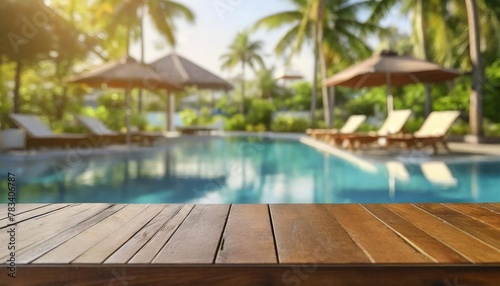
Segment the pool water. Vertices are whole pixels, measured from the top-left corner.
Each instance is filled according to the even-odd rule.
[[[55,155],[41,159],[1,160],[0,170],[4,175],[0,180],[1,192],[0,202],[7,202],[7,172],[16,174],[17,200],[21,203],[224,203],[389,203],[412,202],[500,202],[500,161],[437,162],[425,160],[410,160],[372,161],[348,160],[323,152],[297,141],[250,137],[194,137],[190,139],[178,140],[164,147],[131,152],[93,154],[92,150],[81,156]]]

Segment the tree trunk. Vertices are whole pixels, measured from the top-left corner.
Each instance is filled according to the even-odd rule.
[[[426,15],[426,11],[425,2],[429,0],[419,0],[417,6],[417,13],[416,18],[417,16],[419,22],[418,29],[418,35],[420,40],[420,44],[421,54],[426,61],[430,61],[430,56],[428,50],[428,39],[427,35],[428,27],[428,23]],[[429,84],[424,84],[425,96],[425,115],[428,116],[432,110],[432,104],[431,89]]]
[[[144,19],[146,6],[144,5],[143,5],[140,18],[141,23],[140,30],[141,51],[141,63],[144,64],[145,62],[145,48],[144,27]],[[141,114],[143,110],[143,90],[139,88],[138,99],[138,112]]]
[[[67,98],[68,88],[67,84],[64,84],[62,93],[61,93],[57,110],[56,111],[56,119],[58,120],[62,120],[66,108],[67,102]]]
[[[330,108],[330,117],[331,123],[330,125],[333,129],[335,123],[334,119],[335,119],[334,109],[336,104],[336,87],[334,86],[333,85],[330,89],[329,96],[330,102],[329,100],[330,105],[329,110]]]
[[[472,88],[470,96],[470,106],[469,123],[470,133],[475,136],[479,137],[483,135],[482,120],[482,87],[484,79],[480,49],[480,41],[479,37],[480,33],[479,28],[479,22],[476,3],[475,0],[465,0],[467,8],[469,32],[469,44],[470,56],[473,68],[472,73]]]
[[[324,52],[322,48],[323,36],[323,25],[325,4],[325,0],[319,0],[317,25],[318,25],[317,41],[319,58],[321,73],[321,78],[320,78],[322,94],[324,115],[324,120],[328,127],[331,127],[332,122],[331,117],[329,100],[328,89],[324,84],[324,82],[327,76],[327,70],[325,57]]]
[[[241,85],[242,99],[240,109],[241,114],[245,115],[245,62],[243,59],[242,64],[242,77],[241,81],[242,81]]]
[[[15,74],[15,81],[14,92],[14,113],[19,113],[20,111],[20,93],[21,80],[22,64],[21,60],[17,60]]]
[[[314,126],[315,120],[316,103],[317,99],[317,81],[318,59],[318,45],[317,41],[314,41],[314,51],[313,72],[313,84],[311,97],[311,101],[310,116],[311,126]],[[313,35],[317,35],[317,27],[313,27]]]

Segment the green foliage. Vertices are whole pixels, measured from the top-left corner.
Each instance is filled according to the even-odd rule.
[[[467,122],[461,121],[457,121],[450,127],[449,134],[454,135],[465,135],[469,133],[469,127]]]
[[[246,123],[251,125],[264,124],[265,128],[269,128],[271,123],[272,118],[272,114],[275,109],[272,103],[266,100],[258,99],[252,99],[251,106],[246,118]]]
[[[249,124],[246,125],[245,130],[249,132],[265,132],[267,129],[266,125],[261,123],[255,125]]]
[[[485,73],[485,79],[486,81],[484,87],[484,100],[483,111],[484,117],[492,121],[493,122],[500,123],[500,114],[499,110],[500,104],[500,60],[498,60],[486,68]]]
[[[373,88],[367,89],[367,91],[364,95],[356,97],[350,101],[346,103],[346,109],[349,114],[364,114],[368,116],[374,115],[374,109],[376,105],[380,111],[385,112],[387,111],[386,102],[386,89],[382,87]]]
[[[188,108],[180,112],[181,119],[183,123],[185,126],[202,125],[207,125],[211,124],[215,121],[215,117],[212,114],[210,109],[206,107],[205,107],[200,110],[199,114],[194,110]]]
[[[492,123],[486,122],[484,125],[484,132],[485,136],[496,136],[500,137],[500,123]]]
[[[305,118],[294,118],[290,116],[282,115],[275,117],[271,125],[271,130],[274,132],[301,132],[299,133],[305,132],[306,129],[309,128],[310,124],[309,120]]]
[[[469,107],[470,85],[470,78],[462,78],[457,80],[455,85],[449,93],[443,90],[441,94],[434,95],[433,110],[439,111],[442,110],[456,110],[461,111],[465,113],[469,113]]]
[[[310,109],[311,105],[311,99],[312,87],[310,82],[305,81],[301,81],[294,84],[289,88],[282,88],[277,96],[272,97],[272,101],[277,110],[303,111]]]
[[[225,123],[225,130],[230,131],[241,131],[246,130],[246,125],[244,116],[240,114],[238,114],[229,118]]]
[[[187,126],[196,125],[198,120],[198,114],[194,110],[187,108],[180,112],[180,116],[183,123],[183,125]]]
[[[406,131],[410,133],[414,133],[415,131],[419,130],[425,120],[424,117],[419,117],[417,118],[410,118],[407,122],[405,126]]]
[[[237,114],[239,110],[238,111],[238,106],[236,102],[231,101],[228,96],[224,96],[216,103],[215,107],[220,110],[223,115],[230,117]]]

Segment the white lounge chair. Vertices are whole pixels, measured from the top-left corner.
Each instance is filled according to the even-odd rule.
[[[428,116],[419,130],[412,135],[396,135],[387,137],[387,145],[390,146],[396,144],[403,145],[407,148],[419,148],[427,146],[432,146],[434,153],[437,153],[438,144],[441,144],[445,149],[449,151],[449,149],[446,143],[446,134],[460,114],[458,111],[435,111]]]
[[[113,131],[106,126],[98,119],[94,117],[85,116],[81,115],[77,115],[76,118],[79,123],[86,129],[90,132],[96,141],[101,142],[121,144],[126,144],[126,134],[121,133],[119,132]],[[164,138],[163,134],[157,133],[153,133],[135,132],[131,134],[131,141],[137,143],[141,143],[145,142],[150,145],[158,138]]]
[[[340,129],[307,129],[305,133],[316,139],[325,140],[330,143],[335,143],[335,134],[350,134],[355,132],[362,124],[366,119],[366,115],[351,115]]]
[[[17,126],[25,130],[26,132],[26,148],[49,147],[71,147],[82,146],[89,142],[88,137],[81,134],[56,134],[35,115],[23,114],[10,114],[9,116]]]
[[[381,127],[377,132],[359,133],[347,134],[343,135],[339,135],[339,140],[343,141],[347,141],[347,147],[350,149],[356,149],[361,147],[361,146],[376,142],[385,137],[392,134],[396,134],[402,132],[403,129],[412,112],[409,110],[393,110],[388,116]]]

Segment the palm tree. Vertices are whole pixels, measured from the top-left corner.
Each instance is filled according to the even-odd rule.
[[[326,79],[327,67],[327,60],[335,65],[348,64],[352,63],[355,59],[368,56],[370,51],[363,38],[366,32],[379,30],[378,26],[371,23],[358,20],[357,15],[359,10],[369,7],[369,1],[354,2],[347,0],[314,0],[310,1],[302,0],[289,0],[296,6],[295,10],[286,11],[267,16],[261,19],[255,24],[255,28],[277,29],[287,25],[289,28],[276,44],[275,52],[278,56],[289,52],[289,59],[302,48],[306,39],[313,42],[314,58],[313,85],[311,107],[311,123],[314,123],[314,115],[316,107],[317,73],[318,66],[321,66],[321,80]],[[329,106],[326,87],[322,86],[323,102],[325,107]],[[331,118],[328,108],[325,108],[325,121],[330,124]]]
[[[248,31],[244,31],[238,33],[234,41],[229,47],[229,52],[221,56],[221,60],[223,60],[221,67],[223,69],[231,69],[241,64],[242,72],[242,81],[241,85],[242,95],[242,100],[240,110],[243,115],[245,112],[245,74],[246,66],[249,65],[255,73],[257,70],[257,65],[261,68],[265,68],[264,62],[260,53],[263,45],[262,41],[252,41],[250,40]]]
[[[483,136],[482,123],[482,87],[484,79],[483,70],[481,61],[480,42],[480,36],[478,15],[475,0],[466,0],[469,29],[470,56],[473,68],[472,73],[472,91],[470,97],[470,114],[469,125],[471,134],[477,136]]]
[[[115,36],[118,30],[117,27],[125,27],[126,47],[127,56],[130,52],[130,41],[132,37],[139,38],[141,45],[141,62],[144,63],[145,40],[144,39],[144,20],[147,13],[150,16],[156,29],[162,34],[170,45],[175,47],[176,43],[175,34],[176,27],[175,22],[176,18],[186,19],[189,23],[193,23],[195,19],[193,12],[187,7],[177,2],[169,0],[100,0],[97,4],[101,7],[101,11],[106,11],[102,17],[111,16],[110,20],[105,25],[111,37]],[[139,111],[142,111],[142,90],[139,97]]]
[[[500,49],[498,43],[500,39],[500,11],[494,9],[497,1],[485,0],[449,0],[445,1],[427,0],[406,0],[403,5],[408,13],[413,6],[418,14],[423,18],[432,16],[432,25],[422,25],[418,34],[426,37],[420,37],[420,45],[428,57],[433,56],[438,63],[448,63],[448,65],[468,70],[472,64],[473,76],[473,88],[470,98],[470,119],[469,123],[471,135],[482,136],[482,85],[484,80],[483,69],[481,62],[481,53],[479,47],[480,43],[485,43],[485,50],[494,58],[500,57]],[[376,2],[373,15],[381,15],[397,2],[393,0],[381,0]],[[428,9],[422,9],[422,5],[426,5]]]

